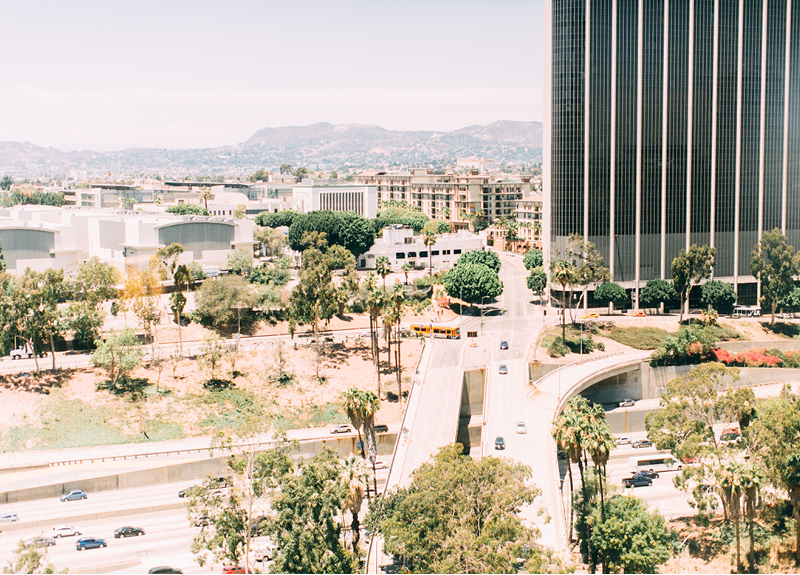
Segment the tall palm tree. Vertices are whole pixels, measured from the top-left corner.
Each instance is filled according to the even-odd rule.
[[[343,462],[342,475],[343,483],[346,489],[345,499],[343,503],[342,507],[350,512],[352,516],[351,526],[352,538],[352,545],[353,553],[358,554],[358,545],[360,538],[360,528],[359,515],[363,502],[365,492],[368,492],[366,480],[366,470],[364,460],[351,455]]]
[[[373,470],[373,478],[376,472],[375,463],[377,455],[377,446],[375,432],[375,416],[380,407],[380,399],[374,392],[366,390],[359,390],[354,387],[341,394],[345,404],[345,409],[354,427],[358,430],[359,440],[362,440],[361,433],[363,429],[362,453],[362,458],[370,460]],[[376,493],[378,488],[374,477]]]
[[[736,558],[737,572],[742,572],[742,567],[740,553],[740,519],[742,508],[742,497],[744,493],[743,482],[744,467],[741,463],[734,461],[729,461],[724,465],[720,471],[720,489],[723,502],[728,514],[729,519],[733,520],[734,524],[736,541]]]
[[[562,306],[561,310],[562,320],[562,341],[565,341],[566,297],[566,288],[573,280],[573,269],[570,263],[565,260],[559,260],[553,264],[552,272],[553,280],[557,283],[561,285],[562,291]]]
[[[426,231],[423,236],[423,241],[424,245],[428,248],[429,264],[429,278],[432,278],[432,248],[436,242],[436,234],[431,231]]]
[[[208,201],[212,196],[212,192],[210,186],[201,186],[199,194],[202,199],[203,199],[206,212],[208,212]]]
[[[367,305],[370,317],[371,343],[372,353],[377,372],[377,383],[378,395],[381,396],[380,365],[380,361],[378,341],[378,335],[379,317],[384,309],[386,299],[384,293],[375,286],[368,294]]]
[[[752,572],[755,566],[754,541],[754,522],[760,497],[759,493],[761,485],[761,474],[759,469],[751,461],[745,464],[742,475],[742,485],[744,492],[744,500],[745,512],[749,525],[749,566]]]
[[[384,294],[386,291],[386,278],[391,272],[391,264],[389,258],[385,256],[379,256],[376,261],[376,273],[382,278],[383,282],[383,288]]]
[[[401,322],[403,315],[403,310],[406,291],[401,284],[397,283],[393,287],[390,295],[392,303],[390,310],[390,316],[395,328],[396,345],[395,346],[395,360],[396,378],[398,389],[398,395],[400,399],[401,405],[403,405],[402,384],[401,328]]]
[[[361,430],[363,423],[362,413],[363,409],[363,399],[362,392],[356,388],[351,388],[341,393],[341,398],[344,404],[345,411],[351,423],[357,432],[359,440],[364,446]],[[365,450],[362,448],[362,458],[366,460]]]

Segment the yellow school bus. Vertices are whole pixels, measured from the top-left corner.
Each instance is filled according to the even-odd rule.
[[[434,337],[438,337],[450,339],[460,339],[460,328],[446,325],[426,324],[412,324],[410,327],[410,331],[417,334],[426,335],[431,335]]]

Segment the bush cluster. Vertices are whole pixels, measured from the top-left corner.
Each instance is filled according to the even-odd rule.
[[[785,352],[775,349],[768,350],[763,348],[736,353],[731,353],[723,349],[716,349],[712,350],[711,354],[714,360],[723,363],[727,366],[744,367],[771,367],[800,368],[800,352]]]
[[[587,334],[582,337],[579,336],[567,337],[566,341],[560,337],[556,337],[553,341],[547,344],[549,356],[554,358],[563,357],[569,353],[586,354],[593,352],[595,350],[605,351],[605,345],[601,342],[595,342],[592,336]]]

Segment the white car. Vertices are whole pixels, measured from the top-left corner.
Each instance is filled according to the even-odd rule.
[[[53,528],[53,538],[59,538],[69,536],[80,536],[82,533],[78,529],[70,525],[66,524],[64,525],[60,525]]]
[[[516,424],[516,433],[519,434],[526,434],[527,432],[527,428],[525,423],[519,420]]]
[[[278,548],[268,536],[264,538],[258,538],[254,543],[255,560],[260,562],[272,560],[275,552]]]
[[[30,358],[34,357],[34,351],[29,344],[25,344],[25,345],[19,348],[11,350],[10,355],[12,360],[20,359],[24,357],[26,358]]]
[[[376,459],[374,466],[375,470],[379,470],[386,469],[389,467],[384,461]]]
[[[620,402],[619,403],[619,407],[631,407],[635,406],[635,401],[631,399],[626,399]]]
[[[330,434],[349,433],[352,431],[350,425],[346,424],[339,424],[334,426],[330,430]]]
[[[15,513],[7,513],[0,516],[0,523],[9,523],[18,522],[19,518],[17,514]]]

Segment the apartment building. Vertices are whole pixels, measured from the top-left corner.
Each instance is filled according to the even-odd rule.
[[[486,237],[484,233],[477,235],[464,230],[453,233],[437,235],[435,244],[430,248],[424,244],[424,236],[414,235],[413,229],[396,225],[383,228],[382,238],[377,239],[369,251],[358,258],[357,264],[360,269],[375,269],[377,258],[384,256],[388,258],[393,269],[397,270],[407,263],[416,268],[428,267],[429,263],[437,270],[446,270],[454,265],[462,253],[473,250],[484,250],[486,245]]]
[[[378,201],[405,201],[410,205],[418,207],[427,215],[433,219],[445,220],[453,223],[455,228],[467,228],[468,222],[463,215],[476,213],[481,209],[490,220],[512,215],[516,209],[516,204],[530,188],[530,178],[525,176],[514,182],[503,181],[497,176],[477,174],[477,170],[471,170],[468,175],[448,174],[440,175],[432,173],[431,169],[422,168],[409,170],[389,171],[371,170],[354,175],[354,181],[359,184],[376,186]]]

